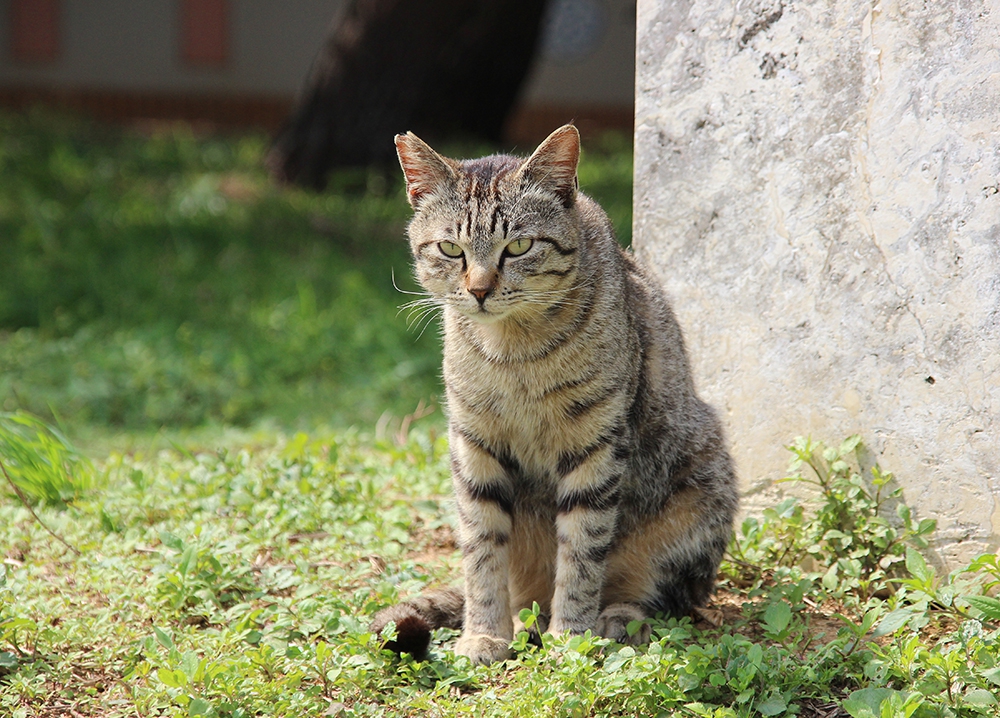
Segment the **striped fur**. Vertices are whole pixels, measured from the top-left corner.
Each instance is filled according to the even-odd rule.
[[[433,304],[443,309],[445,385],[449,412],[453,479],[465,578],[462,635],[455,650],[481,663],[507,657],[518,611],[538,601],[553,632],[594,630],[620,641],[646,639],[648,631],[628,637],[627,623],[662,611],[681,616],[707,599],[731,531],[737,499],[732,466],[715,412],[696,396],[680,329],[661,291],[630,254],[618,247],[607,217],[595,202],[576,190],[579,133],[570,125],[557,129],[527,160],[502,155],[462,162],[443,158],[411,133],[395,138],[415,214],[408,230],[417,276]],[[378,614],[373,629],[408,614],[432,614],[415,599]],[[458,615],[427,621],[428,625],[458,625]]]

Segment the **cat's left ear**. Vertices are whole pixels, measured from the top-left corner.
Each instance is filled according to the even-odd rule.
[[[411,132],[395,135],[395,143],[400,163],[405,176],[408,199],[411,205],[415,210],[425,197],[454,182],[456,175],[448,160],[437,153],[428,145]]]
[[[554,190],[567,208],[573,205],[578,187],[577,173],[580,151],[580,136],[576,127],[570,123],[552,132],[539,146],[521,168],[521,173]]]

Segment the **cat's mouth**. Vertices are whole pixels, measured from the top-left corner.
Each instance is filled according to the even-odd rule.
[[[503,319],[509,312],[495,307],[486,307],[487,301],[481,304],[467,305],[459,307],[460,311],[469,318],[480,323],[487,324],[491,324]]]
[[[501,319],[504,313],[499,313],[486,308],[485,304],[477,306],[473,311],[472,318],[483,323],[491,323],[500,319]]]

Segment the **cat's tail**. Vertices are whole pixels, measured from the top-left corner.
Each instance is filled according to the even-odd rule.
[[[395,622],[396,634],[395,640],[386,641],[383,647],[398,653],[407,652],[418,658],[425,655],[430,642],[431,630],[442,627],[458,629],[462,627],[464,607],[464,598],[462,590],[457,588],[450,588],[424,593],[414,598],[386,608],[378,612],[373,619],[370,629],[372,633],[380,634],[390,621]]]

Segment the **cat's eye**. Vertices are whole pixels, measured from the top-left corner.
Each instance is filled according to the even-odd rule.
[[[441,241],[438,245],[441,252],[446,256],[453,258],[457,258],[463,256],[463,251],[461,247],[454,243],[449,241]]]
[[[525,254],[533,245],[533,239],[524,238],[511,241],[506,248],[507,255],[518,256]]]

